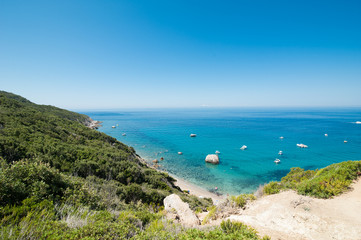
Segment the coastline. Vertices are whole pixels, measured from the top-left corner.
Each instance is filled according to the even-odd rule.
[[[136,153],[135,153],[139,160],[144,164],[153,169],[167,174],[176,180],[177,181],[173,184],[177,186],[183,191],[189,191],[189,195],[194,195],[201,198],[210,198],[213,200],[213,204],[216,205],[227,198],[227,196],[225,195],[218,195],[211,192],[186,180],[172,174],[164,170],[162,170],[158,169],[157,164],[152,164],[148,162],[143,158]]]
[[[188,190],[191,195],[194,195],[201,198],[203,197],[206,198],[210,198],[212,199],[214,204],[216,205],[222,201],[223,200],[227,198],[226,195],[217,195],[209,191],[194,184],[187,181],[186,180],[170,174],[167,172],[169,175],[175,179],[176,179],[176,182],[174,184],[179,187],[183,190]]]
[[[95,129],[95,130],[102,126],[102,124],[101,126],[102,121],[98,121],[94,120],[89,117],[88,121],[84,123],[87,127],[91,129]]]

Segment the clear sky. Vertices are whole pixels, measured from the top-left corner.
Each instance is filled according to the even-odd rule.
[[[181,0],[50,0],[39,1],[25,0],[0,0],[0,89],[21,95],[36,103],[54,105],[69,109],[180,107],[190,107],[209,106],[213,107],[276,106],[361,106],[361,0],[322,1],[312,0],[293,1],[248,0],[231,1],[197,0],[193,1]]]

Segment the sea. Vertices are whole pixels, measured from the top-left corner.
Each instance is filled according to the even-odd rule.
[[[165,170],[171,175],[178,177],[213,192],[234,195],[254,192],[259,186],[272,181],[278,181],[289,172],[291,168],[296,167],[313,170],[325,167],[331,164],[349,160],[361,160],[361,124],[356,123],[361,120],[361,108],[318,108],[306,109],[300,108],[292,109],[278,108],[274,109],[248,108],[200,108],[198,109],[138,109],[86,111],[82,112],[95,120],[102,121],[102,126],[98,130],[107,134],[134,148],[141,157],[151,164],[153,160],[158,159],[161,170]],[[220,161],[218,165],[206,163],[205,159],[208,154],[214,154],[218,150]],[[301,148],[296,145],[303,143],[309,148]],[[244,150],[240,150],[243,145],[248,147]],[[273,161],[277,159],[281,161],[277,164]],[[196,137],[189,136],[196,133]],[[279,155],[280,150],[283,154]]]

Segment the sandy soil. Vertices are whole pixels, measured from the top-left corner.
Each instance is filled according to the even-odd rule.
[[[198,197],[200,197],[212,198],[214,204],[216,205],[222,200],[226,198],[226,196],[219,196],[215,194],[208,191],[207,190],[195,185],[188,182],[183,179],[176,177],[172,175],[172,177],[176,179],[175,185],[179,186],[182,190],[189,190],[191,195],[192,194]]]
[[[303,239],[334,239],[361,240],[361,178],[358,181],[352,184],[352,190],[332,199],[323,200],[299,195],[293,191],[286,191],[279,194],[266,196],[259,199],[249,204],[245,210],[241,210],[238,214],[229,216],[229,219],[243,222],[257,229],[261,235],[267,235],[274,239]]]

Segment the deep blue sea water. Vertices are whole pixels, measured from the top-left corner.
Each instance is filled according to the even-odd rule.
[[[339,109],[224,109],[204,108],[198,109],[125,110],[84,112],[95,120],[103,121],[102,126],[99,130],[134,148],[140,156],[150,162],[155,159],[165,158],[160,163],[163,169],[174,175],[189,181],[209,190],[218,187],[218,192],[233,194],[252,192],[261,184],[274,180],[279,180],[293,167],[301,167],[307,169],[321,168],[334,163],[349,160],[361,160],[361,124],[356,124],[355,121],[361,121],[361,108]],[[205,163],[206,154],[214,154],[216,150],[220,151],[220,165],[214,165]],[[296,143],[304,143],[310,147],[302,149],[297,147]],[[248,149],[243,151],[239,149],[243,145],[247,145]],[[273,163],[276,158],[281,160],[280,164]],[[191,132],[198,135],[194,138],[190,137]],[[278,155],[278,151],[283,151],[283,156]],[[183,151],[183,156],[177,153]],[[126,136],[121,135],[126,132]]]

